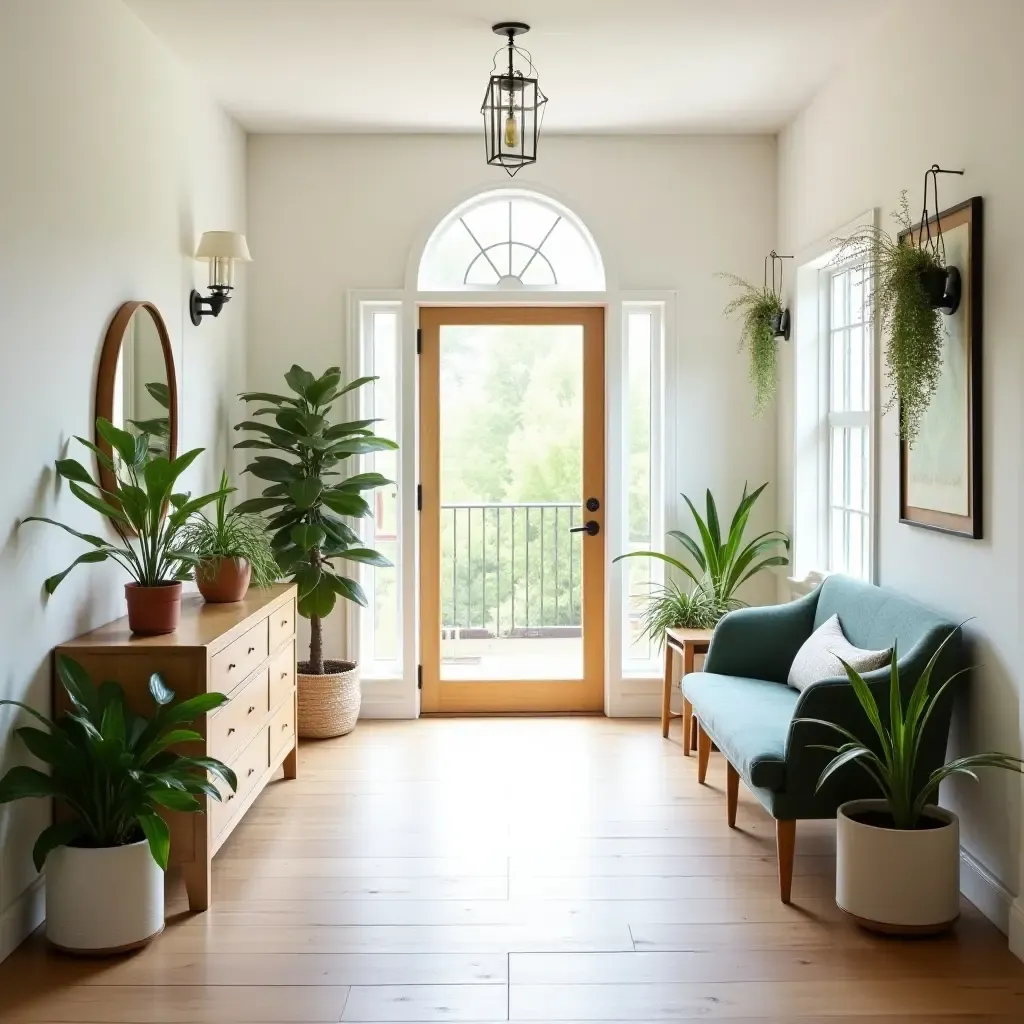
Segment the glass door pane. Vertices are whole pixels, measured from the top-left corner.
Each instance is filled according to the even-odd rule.
[[[583,397],[584,333],[581,324],[445,324],[439,334],[439,442],[441,681],[579,680],[583,677],[582,534],[569,532],[583,523]]]

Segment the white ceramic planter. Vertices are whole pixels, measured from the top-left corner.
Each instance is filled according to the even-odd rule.
[[[944,823],[939,827],[909,831],[882,828],[856,821],[851,815],[866,811],[886,811],[888,805],[882,800],[858,800],[844,803],[837,812],[837,857],[836,898],[838,906],[866,927],[880,931],[898,933],[934,933],[948,928],[959,915],[959,823],[955,814],[937,806],[928,806],[926,814]]]
[[[145,944],[161,932],[164,926],[164,873],[153,859],[147,841],[124,846],[98,849],[61,847],[51,851],[46,862],[46,935],[51,944],[65,951],[86,954],[107,954],[125,951]]]

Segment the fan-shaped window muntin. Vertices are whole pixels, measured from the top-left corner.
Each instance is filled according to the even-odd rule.
[[[529,193],[490,193],[456,209],[434,231],[425,249],[419,270],[419,290],[604,290],[604,265],[589,233],[570,212],[543,197]]]

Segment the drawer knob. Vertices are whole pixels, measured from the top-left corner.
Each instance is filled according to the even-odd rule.
[[[250,646],[248,649],[247,653],[250,654],[254,652],[256,647]]]
[[[234,799],[235,795],[234,793],[230,793],[226,798],[226,802],[229,802]]]
[[[288,671],[282,671],[281,674],[281,678],[283,679],[287,678],[289,674]]]
[[[247,772],[247,776],[251,776],[254,773],[255,769],[251,767],[250,767]]]
[[[236,731],[235,727],[229,727],[227,734],[228,735],[230,736],[232,734]]]
[[[287,618],[282,620],[281,621],[280,625],[283,627],[288,625],[289,620]]]
[[[255,706],[250,706],[248,710],[248,714],[251,714],[255,710]]]
[[[228,671],[234,670],[236,668],[236,664],[234,663],[229,663],[227,669],[228,667]]]
[[[288,727],[288,723],[284,723],[280,726],[282,730],[287,730],[289,726]]]

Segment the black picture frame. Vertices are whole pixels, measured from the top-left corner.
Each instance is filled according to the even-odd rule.
[[[982,418],[983,399],[982,378],[983,294],[983,201],[979,195],[936,215],[928,221],[933,235],[940,224],[944,235],[956,228],[966,225],[969,231],[966,266],[959,266],[962,289],[960,308],[955,315],[962,316],[966,335],[966,378],[964,382],[965,398],[968,406],[966,415],[968,468],[967,473],[967,513],[963,514],[911,504],[909,494],[911,451],[906,441],[901,440],[899,450],[899,521],[903,524],[973,539],[983,539]],[[919,223],[899,233],[899,243],[916,242],[924,224]]]

